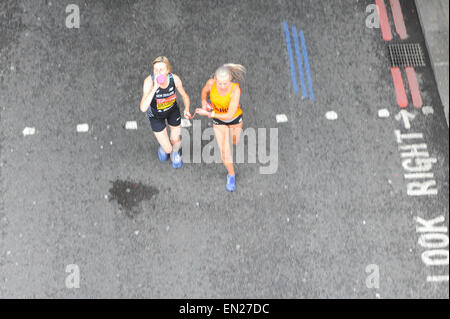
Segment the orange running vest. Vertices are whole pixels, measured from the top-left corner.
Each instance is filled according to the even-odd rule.
[[[210,100],[213,106],[213,109],[216,113],[221,114],[227,113],[231,99],[231,94],[236,85],[239,86],[239,84],[237,83],[233,83],[230,91],[227,95],[223,96],[219,95],[219,93],[217,89],[216,82],[214,82],[214,84],[210,92]],[[243,113],[239,103],[237,110],[232,118],[234,119],[239,116]]]

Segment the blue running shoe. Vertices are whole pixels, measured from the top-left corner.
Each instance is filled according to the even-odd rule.
[[[171,154],[172,166],[174,169],[178,169],[182,167],[182,160],[180,155],[179,152],[172,152]]]
[[[169,156],[169,154],[165,153],[161,146],[160,146],[158,150],[158,157],[161,162],[163,162],[167,160]]]
[[[231,175],[227,175],[227,180],[226,187],[227,191],[232,192],[234,192],[236,189],[235,179],[235,175],[229,176]]]

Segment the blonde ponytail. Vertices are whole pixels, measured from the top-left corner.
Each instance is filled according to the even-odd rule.
[[[243,82],[245,77],[246,71],[245,67],[239,64],[227,63],[218,68],[215,73],[215,77],[217,78],[218,76],[227,75],[233,80],[234,80],[239,83]]]

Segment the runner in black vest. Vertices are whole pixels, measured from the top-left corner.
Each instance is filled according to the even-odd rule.
[[[143,95],[140,106],[140,110],[147,113],[153,131],[160,145],[158,152],[159,161],[166,161],[170,153],[172,161],[173,168],[181,168],[182,162],[179,152],[181,144],[180,136],[181,130],[181,117],[179,108],[176,99],[176,89],[182,97],[185,108],[184,113],[184,118],[189,118],[191,115],[189,111],[190,104],[190,100],[182,85],[181,79],[176,75],[171,73],[170,61],[166,57],[162,56],[155,59],[153,62],[154,75],[146,78],[144,82]],[[166,119],[170,129],[170,141],[166,127]]]

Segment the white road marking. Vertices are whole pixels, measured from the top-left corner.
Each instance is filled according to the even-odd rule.
[[[438,249],[445,248],[447,247],[449,243],[449,239],[446,233],[427,233],[421,235],[418,242],[420,246],[424,248],[431,249]]]
[[[336,120],[338,117],[337,113],[333,111],[330,111],[325,114],[325,115],[328,120]]]
[[[423,134],[421,133],[415,133],[403,134],[399,131],[401,130],[395,130],[394,132],[396,136],[398,145],[403,143],[403,139],[423,139]]]
[[[434,178],[434,174],[432,173],[409,173],[404,175],[405,179],[421,179],[430,178]]]
[[[181,119],[181,124],[183,128],[190,127],[192,126],[190,121],[187,119]]]
[[[422,113],[425,115],[434,114],[434,110],[432,106],[425,106],[423,107],[422,108]]]
[[[448,232],[448,228],[445,223],[445,217],[443,214],[432,219],[424,219],[418,216],[415,217],[416,225],[416,232],[420,234],[418,241],[418,244],[426,250],[422,252],[421,257],[422,261],[427,268],[433,265],[433,272],[439,273],[439,275],[428,275],[426,280],[429,282],[449,282],[449,276],[441,273],[446,270],[447,274],[448,273],[449,257],[449,252],[448,247],[449,243]],[[436,266],[441,266],[446,268],[442,269],[436,268]]]
[[[448,283],[449,279],[449,275],[446,275],[442,276],[427,276],[427,282],[440,282],[447,281]]]
[[[390,115],[389,111],[386,109],[380,109],[378,112],[378,116],[381,118],[388,118]]]
[[[427,151],[427,145],[423,143],[421,144],[411,144],[398,147],[400,151],[410,151],[401,153],[402,165],[405,170],[413,173],[404,175],[410,177],[425,178],[431,176],[432,172],[430,172],[432,168],[432,164],[437,162],[437,159],[429,157],[429,153]],[[410,196],[420,196],[437,195],[438,191],[437,187],[432,188],[430,187],[436,186],[436,181],[432,179],[422,182],[412,182],[407,184],[407,194]],[[400,131],[395,131],[398,139],[402,144],[402,138],[408,135],[400,135]],[[416,138],[420,138],[421,133],[410,133],[409,136],[416,134]],[[417,165],[418,166],[410,166],[414,159]],[[419,173],[430,173],[430,175],[424,175]]]
[[[288,122],[288,119],[286,115],[284,114],[278,114],[277,113],[276,118],[277,123],[284,123]]]
[[[35,133],[35,128],[33,127],[25,127],[22,133],[23,133],[24,136],[30,135],[34,135]]]
[[[441,62],[438,62],[433,65],[440,67],[438,66],[449,66],[449,62],[445,61]]]
[[[415,119],[416,115],[405,110],[401,110],[395,117],[396,120],[398,121],[402,120],[405,128],[409,130],[411,128],[410,121],[411,120]]]
[[[127,121],[125,125],[125,128],[128,130],[137,130],[137,122],[135,121]]]
[[[431,250],[426,250],[426,251],[422,253],[421,257],[423,262],[426,266],[447,266],[448,268],[449,262],[449,250],[447,249],[435,249]]]
[[[89,125],[85,123],[83,124],[78,124],[77,127],[77,132],[88,132],[89,130]]]

